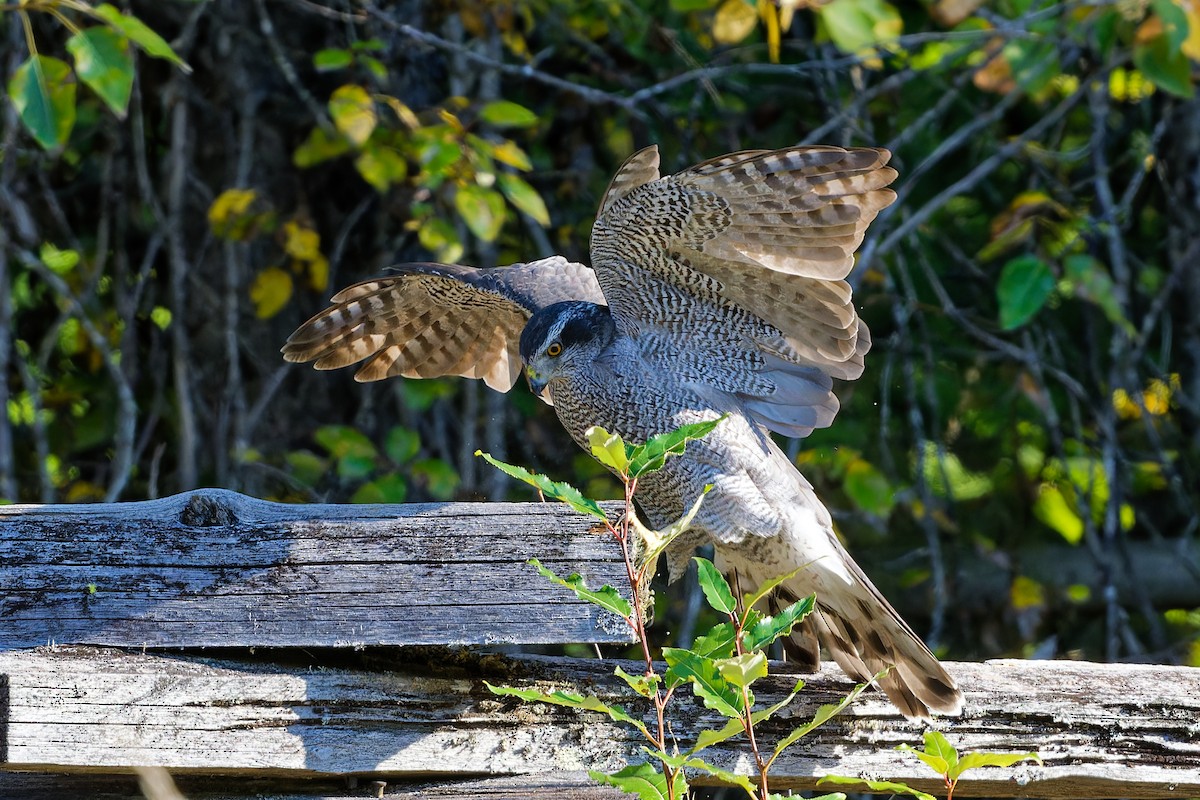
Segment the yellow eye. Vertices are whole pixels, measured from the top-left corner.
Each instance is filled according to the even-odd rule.
[[[546,352],[550,357],[556,357],[560,355],[563,349],[562,345],[558,342],[553,342],[547,347]]]

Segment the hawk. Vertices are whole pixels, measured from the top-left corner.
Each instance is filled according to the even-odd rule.
[[[401,266],[389,276],[356,284],[333,296],[332,305],[295,330],[282,350],[285,359],[331,370],[364,361],[355,380],[455,375],[482,379],[494,390],[508,391],[523,371],[534,393],[552,405],[564,428],[587,451],[586,431],[596,424],[636,442],[690,423],[727,417],[707,438],[689,443],[684,454],[638,482],[638,501],[649,523],[659,528],[678,518],[709,485],[713,486],[688,532],[668,555],[673,580],[698,544],[713,543],[716,564],[745,591],[809,563],[777,589],[777,604],[816,592],[817,608],[793,636],[788,653],[815,667],[818,638],[848,675],[862,682],[891,666],[878,685],[905,716],[919,718],[960,711],[963,697],[954,681],[843,548],[814,489],[771,438],[770,432],[798,438],[831,424],[839,407],[831,382],[859,378],[872,340],[853,307],[847,277],[868,224],[895,199],[890,154],[883,149],[807,146],[732,153],[661,178],[656,146],[638,151],[623,164],[603,195],[591,237],[591,268],[557,256],[495,269],[426,263]]]

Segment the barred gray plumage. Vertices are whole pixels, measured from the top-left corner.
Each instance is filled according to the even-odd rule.
[[[587,449],[585,430],[596,424],[636,442],[689,423],[729,415],[714,432],[638,484],[639,503],[650,524],[661,527],[677,518],[710,483],[713,487],[689,531],[668,554],[669,568],[676,577],[698,543],[713,542],[716,564],[745,591],[807,563],[809,567],[782,584],[770,602],[777,605],[816,591],[817,609],[788,649],[808,665],[816,659],[815,633],[848,675],[864,681],[891,665],[880,686],[906,717],[959,712],[963,695],[932,653],[886,601],[838,542],[828,511],[768,432],[801,437],[830,424],[839,409],[831,380],[860,377],[871,336],[855,312],[846,278],[870,221],[895,199],[887,150],[809,146],[774,151],[744,151],[709,160],[673,176],[659,177],[657,147],[632,155],[614,177],[601,201],[591,240],[592,269],[557,257],[496,269],[426,264],[401,266],[396,274],[352,286],[333,297],[333,305],[296,330],[283,349],[284,358],[330,369],[366,360],[356,380],[453,375],[482,378],[495,390],[511,389],[521,369],[575,440]]]

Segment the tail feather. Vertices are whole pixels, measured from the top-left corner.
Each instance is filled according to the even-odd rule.
[[[907,718],[928,719],[932,713],[957,714],[962,710],[963,696],[953,679],[930,650],[851,560],[850,572],[856,580],[854,584],[839,586],[826,581],[825,592],[817,588],[817,610],[812,615],[822,643],[842,669],[855,680],[868,681],[881,672],[888,670],[876,683]]]

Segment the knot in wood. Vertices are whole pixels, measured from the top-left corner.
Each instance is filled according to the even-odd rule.
[[[189,527],[218,527],[234,525],[239,521],[233,509],[219,498],[209,495],[197,493],[190,497],[187,504],[180,513],[180,522]]]

